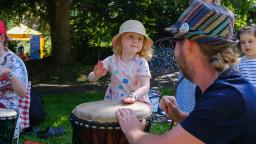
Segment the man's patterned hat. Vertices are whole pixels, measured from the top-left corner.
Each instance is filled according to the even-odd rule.
[[[195,0],[183,13],[175,24],[164,29],[174,34],[174,39],[186,38],[194,41],[216,47],[227,47],[231,46],[236,45],[238,41],[233,37],[234,23],[234,14],[229,10],[217,4],[210,4],[200,0]]]

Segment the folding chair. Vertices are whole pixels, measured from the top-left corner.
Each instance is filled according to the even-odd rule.
[[[29,113],[31,98],[30,94],[31,90],[31,81],[29,81],[27,88],[27,92],[26,96],[22,99],[19,100],[19,106],[21,109],[21,115],[22,123],[21,128],[24,129],[30,126],[29,115]]]
[[[160,49],[155,49],[154,55],[150,61],[149,60],[149,65],[151,72],[153,76],[161,76],[168,77],[171,81],[173,86],[175,86],[176,80],[175,81],[176,73],[178,70],[178,68],[174,60],[173,55],[173,50],[169,48],[158,48]]]
[[[168,37],[165,37],[156,41],[153,48],[154,52],[154,54],[152,58],[149,62],[150,71],[153,76],[153,77],[158,76],[165,76],[169,78],[174,86],[176,82],[175,78],[176,74],[178,71],[178,67],[175,61],[173,48],[174,46],[172,39]],[[159,102],[161,95],[159,91],[157,90],[150,89],[149,93],[148,94],[150,99],[153,106],[153,122],[163,122],[170,121],[165,115],[163,111],[159,108]]]

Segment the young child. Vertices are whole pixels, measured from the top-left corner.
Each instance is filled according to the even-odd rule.
[[[133,103],[138,100],[146,103],[150,103],[149,99],[147,95],[148,91],[149,91],[151,74],[150,73],[148,63],[146,59],[151,58],[152,54],[151,48],[153,43],[151,39],[147,36],[146,31],[142,23],[136,20],[127,20],[120,26],[119,33],[113,37],[112,42],[113,50],[114,54],[108,57],[102,61],[99,61],[97,65],[95,65],[94,70],[89,74],[88,78],[90,82],[95,82],[101,77],[106,75],[106,72],[110,72],[111,76],[111,81],[106,91],[104,99],[107,100],[120,100],[126,103]]]
[[[241,57],[239,65],[239,70],[243,76],[247,79],[256,87],[256,27],[254,26],[246,26],[240,30],[238,34],[239,42],[239,47],[242,52],[245,55]]]

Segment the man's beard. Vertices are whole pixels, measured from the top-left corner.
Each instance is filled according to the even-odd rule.
[[[183,54],[181,57],[182,58],[177,61],[179,66],[179,68],[184,77],[188,80],[192,82],[192,76],[190,70],[189,72],[189,67],[185,57]]]

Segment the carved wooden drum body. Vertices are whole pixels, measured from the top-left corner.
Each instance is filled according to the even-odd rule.
[[[14,110],[10,109],[0,108],[0,143],[3,144],[8,144],[12,143],[12,138],[13,140],[14,133],[16,126],[18,115],[18,113]]]

